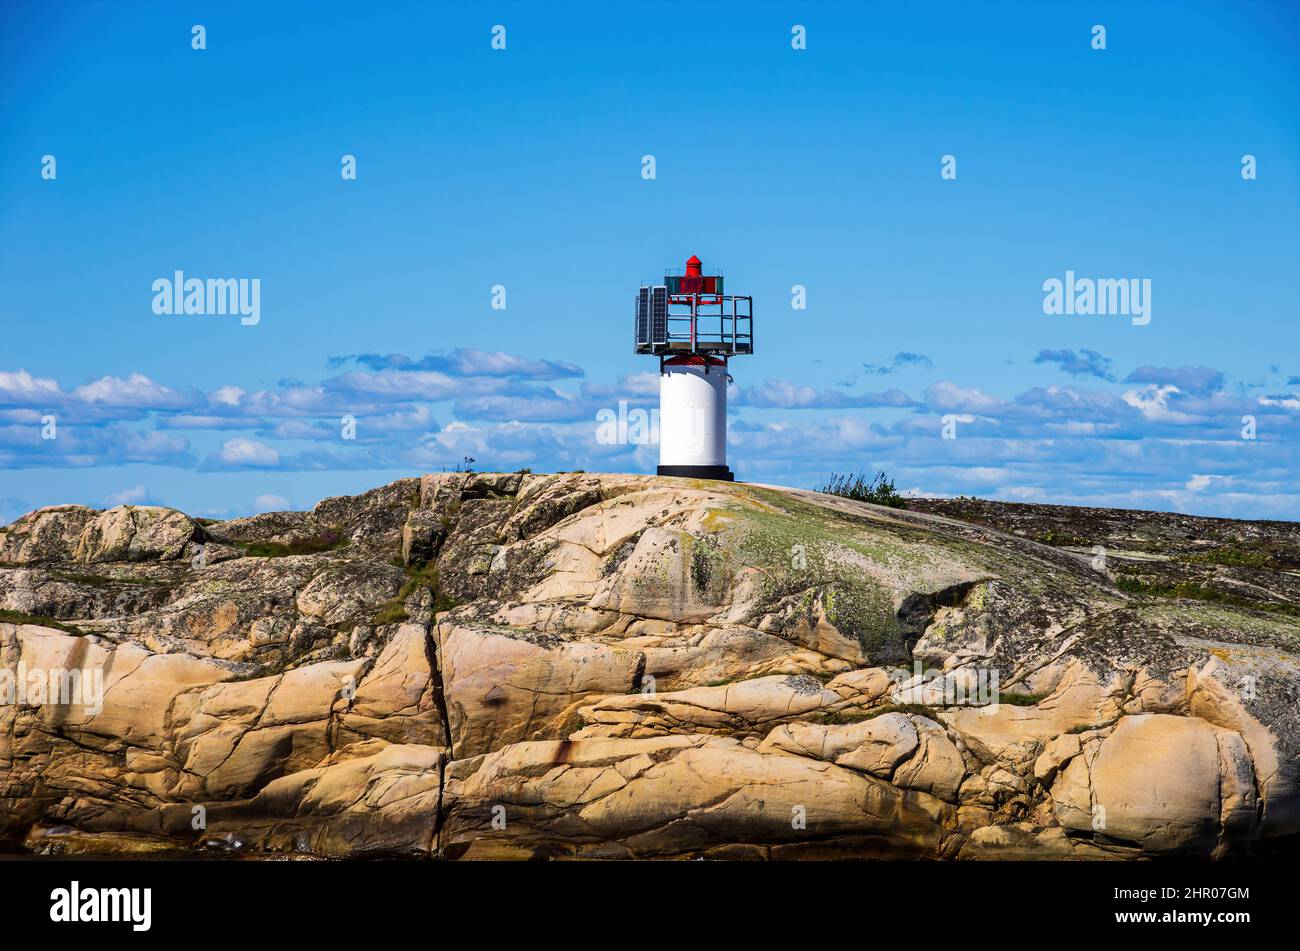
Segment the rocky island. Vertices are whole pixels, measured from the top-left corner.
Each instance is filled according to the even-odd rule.
[[[436,473],[291,511],[213,522],[151,506],[41,508],[0,529],[0,791],[0,841],[26,854],[228,854],[232,856],[483,858],[716,858],[1128,859],[1171,855],[1216,858],[1295,850],[1300,819],[1300,525],[954,499],[916,501],[898,510],[805,490],[635,475]]]

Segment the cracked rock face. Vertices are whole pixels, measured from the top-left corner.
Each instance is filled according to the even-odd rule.
[[[321,502],[313,510],[207,523],[158,506],[44,508],[0,529],[0,841],[39,854],[161,853],[472,858],[592,857],[1070,859],[1248,855],[1295,849],[1300,838],[1300,618],[1297,526],[1101,510],[929,500],[910,512],[805,491],[667,478],[594,474],[439,473]]]

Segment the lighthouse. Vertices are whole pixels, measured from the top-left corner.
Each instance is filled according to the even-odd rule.
[[[636,300],[635,353],[657,356],[660,366],[660,451],[657,474],[731,481],[735,479],[726,462],[726,414],[729,360],[734,356],[753,353],[752,297],[726,294],[722,274],[705,274],[699,257],[690,256],[682,273],[668,272],[662,284],[641,285]]]

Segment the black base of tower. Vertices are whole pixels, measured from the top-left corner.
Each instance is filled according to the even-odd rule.
[[[726,466],[661,465],[657,469],[657,475],[661,476],[680,477],[726,481],[735,481],[734,473]]]

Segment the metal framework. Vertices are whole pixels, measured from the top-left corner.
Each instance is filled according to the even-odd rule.
[[[669,294],[667,284],[650,287],[642,286],[636,300],[635,333],[635,353],[662,355],[679,354],[732,355],[753,353],[752,297],[711,293]]]

